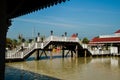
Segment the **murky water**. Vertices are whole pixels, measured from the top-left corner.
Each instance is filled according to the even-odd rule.
[[[67,80],[120,80],[120,58],[116,57],[93,58],[69,58],[71,57],[65,58],[64,59],[59,57],[51,60],[49,59],[44,59],[37,61],[34,60],[21,62],[7,63],[6,64],[6,80],[11,78],[11,80],[15,79],[18,80],[37,80],[42,79],[47,80],[51,79],[52,80],[58,79]],[[32,78],[35,76],[33,75],[36,74],[38,75],[40,74],[39,78],[29,79],[26,79],[26,77],[30,77],[33,76]],[[20,75],[16,77],[20,77],[20,76],[24,74],[22,72],[27,75],[24,75],[24,78],[16,78],[14,77],[18,74]],[[29,75],[31,72],[32,75]]]

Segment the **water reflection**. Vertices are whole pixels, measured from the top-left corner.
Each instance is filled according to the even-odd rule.
[[[40,74],[39,74],[32,72],[19,69],[14,68],[9,66],[6,66],[5,80],[60,80],[60,79],[48,76]]]
[[[12,67],[25,70],[30,71],[35,73],[44,75],[54,77],[58,79],[69,80],[102,80],[100,79],[105,80],[119,80],[120,78],[119,73],[120,75],[120,58],[114,57],[110,58],[112,57],[98,58],[71,58],[67,57],[69,58],[57,58],[50,60],[51,59],[44,60],[44,59],[37,61],[29,61],[21,62],[9,63],[5,64],[8,65]]]

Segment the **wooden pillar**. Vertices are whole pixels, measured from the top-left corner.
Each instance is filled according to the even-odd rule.
[[[36,60],[39,60],[39,50],[37,48],[36,56]]]
[[[52,59],[52,48],[53,50],[52,45],[50,45],[51,52],[50,53],[50,59]]]
[[[76,45],[76,56],[78,59],[78,45]]]
[[[65,57],[67,57],[68,53],[69,55],[70,50],[66,53]]]
[[[50,33],[51,31],[51,37],[53,35],[53,31],[51,29]]]
[[[111,53],[111,49],[110,47],[110,54],[113,55],[113,53]],[[113,45],[112,42],[110,45],[111,48]]]
[[[71,57],[73,57],[73,51],[71,49]]]
[[[62,58],[64,58],[64,50],[62,50]]]
[[[39,57],[40,59],[43,53],[43,51],[42,51]]]
[[[52,50],[50,53],[50,59],[52,59]]]
[[[65,32],[65,42],[67,39],[67,32]]]
[[[64,58],[64,52],[65,52],[63,47],[62,50],[62,58]]]
[[[87,56],[87,52],[85,48],[84,58],[85,57]]]
[[[7,20],[7,16],[6,11],[7,9],[6,8],[7,4],[6,6],[6,0],[0,0],[0,80],[4,80],[5,78],[4,79],[5,75],[4,77],[5,69],[5,52],[6,38],[8,27],[10,26],[10,22],[11,21]]]
[[[118,54],[120,54],[120,43],[118,46]]]

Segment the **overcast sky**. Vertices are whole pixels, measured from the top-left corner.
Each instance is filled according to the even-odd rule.
[[[49,8],[34,12],[30,14],[19,17],[12,20],[12,25],[9,29],[8,32],[7,37],[12,38],[17,38],[19,34],[21,34],[25,37],[30,37],[37,36],[38,31],[41,35],[49,36],[50,35],[50,31],[52,30],[54,31],[54,35],[60,36],[66,32],[68,33],[68,36],[70,36],[74,33],[78,33],[79,37],[80,38],[89,37],[87,38],[91,39],[96,36],[100,35],[109,34],[113,34],[116,30],[120,29],[120,0],[70,0],[70,1],[60,4],[57,5]]]

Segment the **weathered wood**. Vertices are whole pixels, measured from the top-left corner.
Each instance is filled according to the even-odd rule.
[[[8,22],[10,21],[7,20],[6,11],[6,0],[1,0],[0,3],[0,80],[4,80],[5,78],[4,79],[5,69],[5,50],[6,40],[6,36],[9,24],[8,26]]]
[[[36,56],[36,60],[39,60],[39,50],[37,48]]]
[[[65,50],[62,50],[62,58],[64,58]]]

